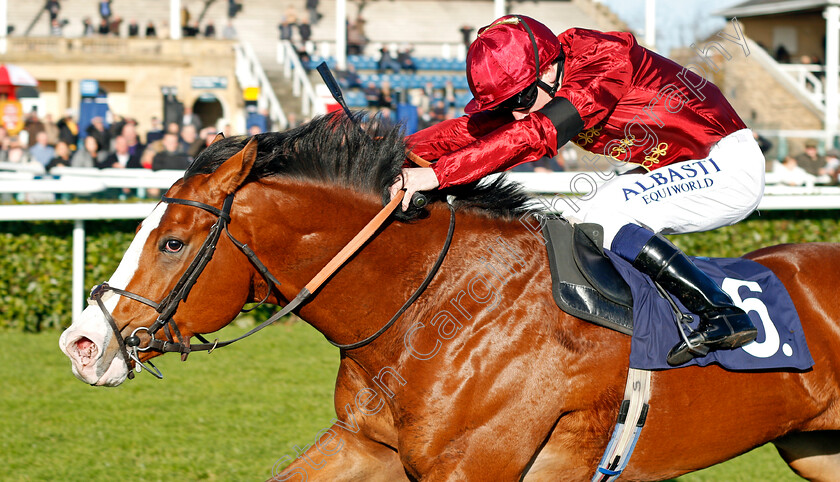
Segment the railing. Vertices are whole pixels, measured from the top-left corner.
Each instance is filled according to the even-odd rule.
[[[242,42],[235,45],[234,49],[236,54],[236,74],[239,84],[244,87],[258,87],[260,91],[260,97],[258,101],[259,107],[267,109],[275,129],[284,130],[288,125],[288,121],[284,111],[258,58],[251,45],[247,43]]]
[[[825,88],[823,82],[816,74],[824,74],[824,67],[819,65],[799,64],[779,64],[779,68],[793,79],[802,91],[807,93],[810,99],[816,104],[824,107],[825,103]]]
[[[821,116],[825,110],[825,105],[824,100],[820,101],[815,97],[814,93],[809,91],[804,84],[802,85],[772,57],[761,47],[751,39],[746,39],[750,53],[755,59],[773,78],[784,86],[790,89],[796,97],[815,113]]]
[[[278,43],[277,56],[277,62],[283,66],[283,73],[284,77],[292,82],[293,95],[301,99],[301,114],[305,117],[320,113],[324,113],[324,108],[323,101],[320,100],[315,91],[306,71],[301,64],[299,57],[293,45],[287,40],[283,40]]]
[[[0,221],[26,221],[67,220],[74,221],[72,263],[72,304],[74,317],[82,313],[85,290],[84,281],[85,253],[85,220],[143,219],[149,215],[157,202],[143,203],[44,204],[0,205]],[[94,169],[64,168],[56,178],[35,179],[33,172],[0,171],[0,192],[45,192],[60,184],[66,192],[72,192],[74,186],[77,193],[89,194],[94,183],[102,188],[126,187],[135,188],[139,185],[166,188],[184,173],[180,171],[153,171],[130,169],[105,169],[94,176]],[[783,186],[768,186],[759,210],[840,209],[840,187],[825,187],[815,186],[798,188]],[[558,192],[570,192],[576,176],[588,174],[580,172],[560,172],[556,173],[509,173],[512,180],[522,183],[528,191],[543,199],[561,211],[565,206]],[[598,184],[602,182],[598,176],[591,176]]]

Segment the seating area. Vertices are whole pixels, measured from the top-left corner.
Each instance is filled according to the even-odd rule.
[[[382,74],[378,73],[378,59],[370,56],[349,55],[347,59],[348,63],[354,67],[359,74],[359,82],[363,87],[372,82],[380,89],[384,81],[388,83],[395,92],[408,92],[413,89],[423,89],[428,92],[443,92],[449,89],[453,90],[455,108],[462,109],[472,98],[465,74],[465,60],[449,59],[434,57],[413,57],[418,73],[402,73]],[[349,107],[356,108],[368,107],[368,103],[362,89],[348,86],[340,79],[345,89],[344,95]],[[336,71],[336,60],[332,57],[313,56],[303,64],[306,69],[313,70],[324,61],[334,71]],[[441,96],[433,96],[432,101],[438,100]]]

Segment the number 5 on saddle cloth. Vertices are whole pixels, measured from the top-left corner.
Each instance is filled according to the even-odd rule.
[[[607,250],[601,249],[603,236],[600,225],[585,223],[573,226],[561,218],[547,218],[542,228],[548,252],[553,296],[559,308],[576,317],[632,336],[630,363],[631,368],[651,370],[675,368],[665,363],[668,350],[678,342],[680,336],[670,304],[675,302],[678,309],[693,319],[687,329],[695,329],[699,320],[676,300],[671,301],[664,299],[650,279],[636,270],[630,263]],[[743,258],[693,258],[694,263],[719,284],[750,317],[760,332],[755,342],[735,350],[719,350],[680,366],[718,364],[730,370],[769,370],[788,369],[807,370],[813,363],[796,310],[783,284],[767,267]]]

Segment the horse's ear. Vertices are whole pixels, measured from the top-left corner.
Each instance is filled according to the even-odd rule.
[[[255,162],[258,148],[258,143],[256,137],[252,137],[242,150],[223,163],[215,172],[211,177],[209,181],[212,187],[223,192],[226,195],[235,192],[242,184],[249,174]]]
[[[216,135],[209,145],[211,145],[225,138],[224,134],[221,132],[220,132],[216,134]]]

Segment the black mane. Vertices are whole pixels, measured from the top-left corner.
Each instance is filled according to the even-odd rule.
[[[388,199],[388,188],[399,173],[405,159],[405,141],[401,127],[386,128],[376,118],[363,128],[340,113],[319,117],[290,131],[258,134],[258,156],[250,175],[251,180],[275,176],[285,176],[340,185],[361,192],[368,192],[381,196],[385,203]],[[450,194],[456,196],[456,207],[461,208],[473,208],[491,217],[512,218],[528,211],[531,200],[519,184],[508,182],[503,176],[491,182],[482,182],[449,188],[428,193],[430,201],[445,199]],[[187,171],[184,178],[213,172],[225,161],[241,150],[250,138],[246,136],[237,136],[216,142],[202,152]],[[397,219],[410,220],[419,216],[425,211],[412,207],[408,212],[397,211]]]

